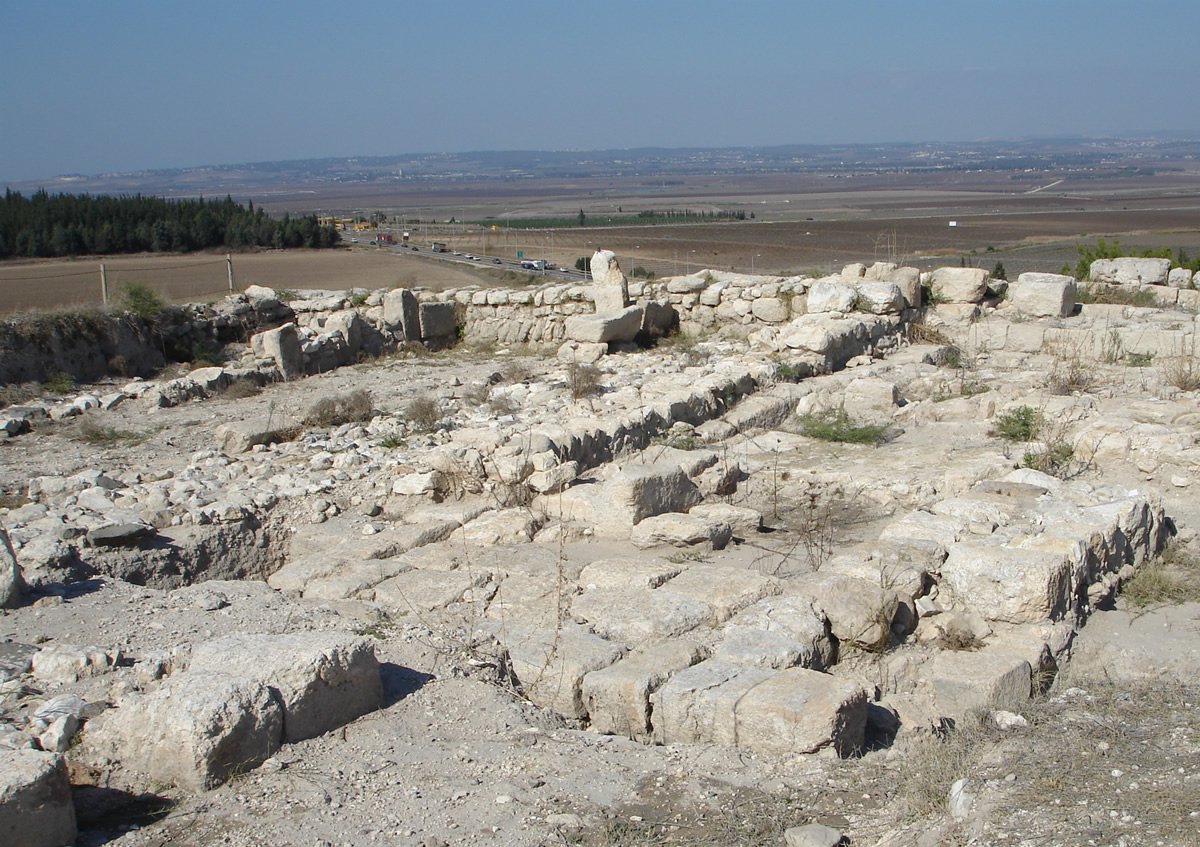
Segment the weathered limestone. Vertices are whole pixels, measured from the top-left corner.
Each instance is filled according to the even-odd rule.
[[[280,374],[287,381],[304,375],[303,353],[295,323],[288,323],[279,327],[256,334],[251,337],[251,347],[257,357],[273,359]]]
[[[0,609],[14,608],[20,605],[26,588],[21,569],[7,532],[4,528],[0,526]]]
[[[574,624],[567,624],[557,629],[513,625],[495,627],[497,637],[508,651],[512,670],[526,695],[532,702],[572,718],[581,718],[587,715],[581,692],[582,680],[587,674],[613,664],[625,651],[624,647],[604,639]]]
[[[846,386],[843,396],[843,409],[852,420],[865,424],[878,425],[886,425],[891,423],[895,412],[898,407],[899,393],[897,386],[892,382],[876,377],[861,377],[851,380]]]
[[[418,342],[421,337],[419,306],[416,296],[409,289],[399,288],[388,292],[383,299],[383,320],[385,327],[397,333],[406,341]]]
[[[168,783],[192,790],[203,790],[221,784],[234,773],[255,767],[278,750],[283,741],[284,723],[283,708],[272,695],[269,686],[260,681],[235,678],[218,672],[214,674],[179,673],[147,694],[131,693],[121,699],[118,705],[90,723],[85,741],[90,755],[119,762],[132,784],[142,784],[142,778]]]
[[[643,549],[661,545],[681,547],[703,546],[711,550],[722,550],[731,540],[732,528],[726,523],[700,515],[669,513],[646,518],[634,526],[630,536],[631,543]]]
[[[580,573],[578,583],[586,589],[602,588],[617,589],[658,588],[680,572],[682,567],[664,560],[646,559],[614,559],[598,560],[584,567]]]
[[[1089,271],[1089,281],[1123,285],[1137,285],[1141,284],[1166,285],[1172,261],[1164,258],[1149,258],[1123,257],[1112,259],[1097,259],[1092,262]]]
[[[450,572],[415,569],[384,580],[373,587],[372,596],[376,603],[403,613],[435,611],[461,601],[478,591],[489,595],[490,574],[486,571],[475,571],[467,569]]]
[[[451,341],[455,338],[457,330],[457,319],[455,311],[455,304],[451,302],[422,302],[419,306],[418,313],[420,340],[425,341],[444,342]]]
[[[65,761],[61,755],[30,749],[7,749],[0,746],[0,843],[17,847],[67,847],[74,844],[77,836],[76,818]]]
[[[583,342],[568,340],[559,347],[557,354],[558,359],[569,363],[586,364],[593,364],[601,359],[608,351],[608,344],[599,342]]]
[[[705,602],[666,589],[628,588],[611,588],[602,590],[588,590],[576,596],[571,604],[571,610],[575,620],[586,622],[594,632],[603,637],[624,644],[641,645],[681,635],[707,623],[712,619],[713,608]]]
[[[705,649],[696,642],[684,639],[662,642],[631,652],[611,666],[588,673],[582,680],[581,693],[592,729],[602,733],[622,735],[638,741],[646,742],[652,739],[650,696],[673,674],[705,658]]]
[[[904,294],[899,286],[889,281],[863,281],[856,286],[857,296],[855,303],[860,310],[880,315],[886,314],[895,315],[900,314],[905,307],[906,303]]]
[[[781,587],[778,580],[755,571],[726,566],[697,564],[687,569],[665,584],[663,590],[679,593],[708,604],[713,610],[712,625],[717,625],[727,620],[737,612],[767,596],[780,593]]]
[[[692,508],[688,513],[693,516],[728,524],[735,538],[743,539],[754,536],[762,529],[763,523],[762,513],[750,508],[719,503],[703,503]]]
[[[1037,317],[1069,317],[1075,309],[1076,283],[1073,277],[1057,274],[1027,272],[1022,274],[1008,287],[1008,301],[1011,306],[1026,315]]]
[[[1169,271],[1167,279],[1167,285],[1174,288],[1185,289],[1189,289],[1193,287],[1193,274],[1191,270],[1183,267],[1173,268]]]
[[[827,277],[816,282],[809,290],[807,295],[806,310],[809,314],[832,312],[839,312],[844,313],[852,311],[858,296],[854,287],[843,282],[841,277]]]
[[[714,654],[716,659],[774,669],[784,669],[795,665],[821,671],[835,663],[837,652],[826,618],[815,610],[809,597],[779,596],[764,598],[736,615],[726,624],[722,632],[723,637]]]
[[[699,490],[678,465],[656,465],[628,465],[622,468],[610,479],[599,485],[575,486],[554,497],[555,502],[546,505],[563,510],[561,516],[592,524],[600,532],[607,535],[626,535],[642,519],[667,512],[682,512],[699,503],[702,498]]]
[[[590,268],[593,283],[589,291],[595,305],[595,314],[606,317],[619,316],[630,305],[628,281],[621,269],[614,253],[609,250],[598,250],[592,255]]]
[[[839,642],[853,644],[866,649],[878,649],[887,643],[899,604],[895,592],[888,588],[867,580],[839,573],[821,571],[808,578],[799,592],[827,617],[832,632]]]
[[[987,292],[988,272],[979,268],[960,268],[944,267],[933,270],[930,286],[935,296],[948,303],[975,304],[982,302]]]
[[[312,632],[283,635],[237,635],[202,643],[194,648],[187,675],[225,674],[268,686],[282,708],[283,740],[293,742],[310,738],[344,725],[363,714],[378,709],[382,704],[382,684],[373,646],[365,639],[334,633]]]
[[[65,644],[52,644],[38,651],[32,658],[32,671],[35,677],[45,681],[63,684],[76,682],[81,679],[102,675],[113,668],[116,656],[104,648],[95,645],[82,647]]]
[[[644,316],[642,306],[630,306],[618,313],[611,315],[574,315],[567,318],[565,325],[567,336],[570,340],[587,343],[605,343],[619,341],[632,341],[641,330]]]

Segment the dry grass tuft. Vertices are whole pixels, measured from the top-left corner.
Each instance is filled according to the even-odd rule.
[[[1133,576],[1122,585],[1120,597],[1128,604],[1140,609],[1200,601],[1200,556],[1187,546],[1178,542],[1173,542],[1163,552],[1159,558],[1138,568]]]
[[[403,411],[403,416],[418,432],[429,432],[435,430],[442,417],[438,402],[435,398],[427,395],[420,395],[410,400],[406,405]]]
[[[374,415],[371,393],[363,388],[342,396],[322,398],[311,406],[302,423],[309,427],[331,427],[353,422],[368,422]]]
[[[572,399],[579,400],[599,394],[602,389],[602,381],[603,373],[597,366],[572,362],[568,366],[568,383]]]

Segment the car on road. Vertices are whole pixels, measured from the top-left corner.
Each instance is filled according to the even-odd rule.
[[[494,264],[502,264],[502,260],[498,258],[495,258],[492,260]]]

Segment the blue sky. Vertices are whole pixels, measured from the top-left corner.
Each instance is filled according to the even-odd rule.
[[[541,0],[343,3],[263,0],[180,2],[0,2],[0,182],[87,173],[315,157],[496,149],[577,149],[1013,138],[1056,135],[1141,135],[1168,130],[1200,135],[1195,96],[1200,81],[1199,0],[981,0],[692,2],[613,0],[601,3]]]

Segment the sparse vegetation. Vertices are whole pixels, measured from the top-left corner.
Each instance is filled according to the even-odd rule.
[[[0,385],[0,407],[22,404],[34,399],[42,394],[42,387],[35,383],[22,383],[16,384]]]
[[[1122,585],[1120,595],[1124,602],[1138,609],[1200,601],[1200,559],[1190,547],[1175,540],[1164,550],[1160,557],[1139,567],[1131,578]]]
[[[1013,442],[1027,442],[1032,440],[1038,423],[1039,414],[1032,406],[1023,405],[1002,413],[997,418],[991,431],[991,435]]]
[[[370,392],[364,389],[359,389],[342,396],[322,398],[312,405],[303,419],[303,425],[310,427],[331,427],[353,422],[367,422],[373,417],[374,411]]]
[[[880,444],[889,430],[888,426],[863,424],[853,422],[843,408],[823,413],[804,415],[799,418],[800,431],[804,436],[826,441],[870,445],[874,446]]]
[[[70,392],[75,386],[75,381],[73,376],[68,373],[62,371],[58,371],[48,375],[42,384],[42,388],[48,393],[58,395],[64,395]]]
[[[241,399],[257,396],[262,393],[262,387],[252,380],[248,379],[241,379],[236,381],[229,383],[221,393],[220,396],[230,400]]]
[[[166,305],[165,301],[152,289],[144,284],[130,283],[122,287],[119,300],[122,308],[143,318],[151,318],[161,314]]]
[[[567,369],[568,385],[572,399],[579,400],[594,396],[601,392],[603,372],[594,365],[582,363],[570,362]]]
[[[1161,358],[1159,366],[1163,380],[1168,384],[1182,391],[1189,392],[1200,390],[1200,358],[1195,355],[1194,351],[1185,351],[1179,355]]]
[[[85,417],[79,424],[76,434],[76,440],[95,447],[110,447],[134,445],[142,442],[146,437],[144,433],[128,430],[119,430],[113,427],[100,424],[89,418]]]
[[[1140,288],[1129,286],[1119,286],[1100,283],[1095,283],[1088,285],[1082,285],[1077,288],[1076,301],[1085,304],[1100,304],[1129,306],[1146,308],[1158,306],[1159,302],[1153,291],[1148,288]]]
[[[428,395],[420,395],[411,399],[404,408],[403,415],[407,422],[418,432],[430,432],[436,429],[442,417],[439,405],[436,399]]]

